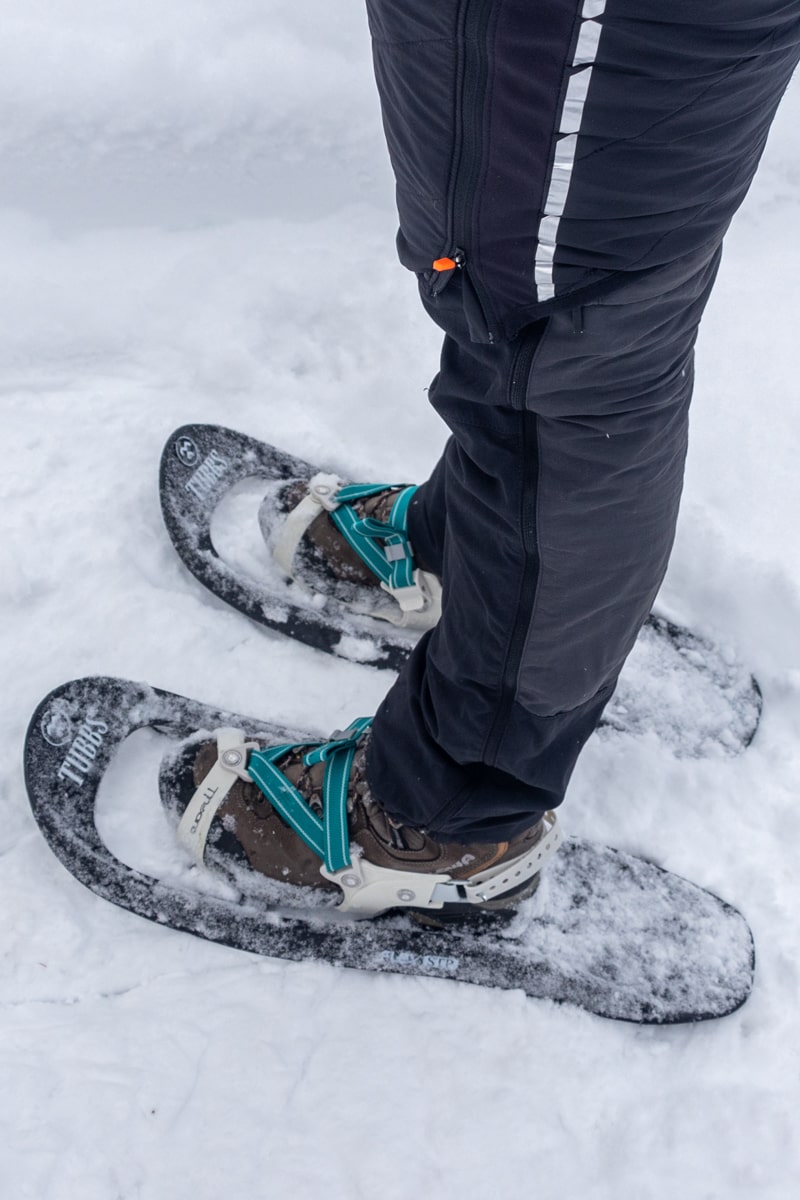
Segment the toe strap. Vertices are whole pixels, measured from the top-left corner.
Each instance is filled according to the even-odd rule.
[[[222,804],[238,780],[252,781],[247,769],[247,755],[250,750],[257,749],[256,743],[246,741],[242,731],[234,728],[223,728],[216,731],[218,751],[217,761],[195,791],[180,820],[177,832],[178,840],[198,864],[203,862],[207,839],[212,822]]]
[[[314,520],[325,510],[332,512],[339,504],[334,498],[341,485],[341,481],[334,475],[319,473],[309,481],[308,490],[301,500],[286,516],[272,547],[273,558],[287,577],[292,578],[294,573],[293,562],[301,540]]]

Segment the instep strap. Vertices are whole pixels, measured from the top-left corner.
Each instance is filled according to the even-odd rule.
[[[318,744],[303,756],[304,766],[325,763],[323,782],[323,818],[318,816],[298,790],[275,764],[278,760],[307,743],[282,745],[252,752],[248,762],[248,773],[269,801],[297,834],[323,861],[328,871],[337,872],[351,865],[347,819],[347,799],[350,776],[358,741],[371,724],[372,718],[356,719],[344,732],[337,731],[330,740]]]
[[[387,523],[382,522],[370,517],[360,518],[352,506],[355,501],[390,490],[396,485],[381,484],[371,485],[354,484],[340,489],[335,498],[339,505],[330,515],[333,522],[354,550],[390,593],[415,588],[415,565],[407,531],[407,513],[417,489],[416,485],[405,486],[396,496]],[[424,600],[420,593],[420,606]]]

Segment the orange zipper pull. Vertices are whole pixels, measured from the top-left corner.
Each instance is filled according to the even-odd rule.
[[[466,260],[463,251],[455,250],[452,257],[448,256],[443,256],[435,260],[432,265],[435,275],[430,291],[431,295],[436,296],[440,294],[451,280],[455,271],[463,266]]]

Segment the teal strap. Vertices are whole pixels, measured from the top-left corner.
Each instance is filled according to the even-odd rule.
[[[302,758],[306,766],[325,763],[323,782],[323,819],[319,817],[275,763],[289,753],[310,743],[284,744],[251,753],[248,763],[248,771],[264,795],[297,834],[324,862],[328,871],[335,872],[351,865],[347,820],[347,797],[350,775],[358,741],[371,724],[371,718],[362,718],[355,721],[342,733],[325,742],[315,744]]]
[[[401,489],[395,499],[387,523],[370,518],[359,518],[351,503],[399,486],[386,484],[360,485],[356,484],[340,489],[335,498],[341,506],[330,513],[332,519],[349,544],[373,573],[388,587],[394,589],[414,586],[415,563],[407,531],[407,514],[417,488],[414,484]]]

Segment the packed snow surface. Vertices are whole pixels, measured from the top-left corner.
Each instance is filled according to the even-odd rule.
[[[366,666],[338,662],[255,627],[207,595],[181,568],[162,531],[156,487],[157,456],[169,431],[188,420],[225,423],[359,478],[424,479],[446,436],[425,398],[439,343],[393,253],[394,211],[361,3],[184,0],[29,0],[4,5],[0,56],[0,387],[6,454],[0,485],[4,761],[1,792],[0,1181],[14,1200],[216,1200],[220,1196],[443,1198],[490,1193],[503,1199],[790,1200],[800,1184],[798,986],[800,710],[800,437],[796,371],[800,262],[800,88],[789,89],[755,185],[730,233],[722,272],[702,330],[683,516],[661,607],[746,661],[759,677],[766,703],[758,738],[744,756],[677,757],[651,736],[595,738],[580,761],[562,819],[572,833],[642,855],[721,894],[748,915],[759,951],[756,988],[746,1008],[721,1022],[661,1031],[616,1024],[509,992],[260,959],[154,926],[97,899],[70,878],[48,850],[28,811],[19,762],[26,720],[44,693],[68,678],[93,673],[129,676],[230,709],[331,730],[375,709],[391,680]],[[116,770],[126,796],[155,785],[132,751]]]

